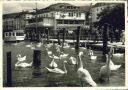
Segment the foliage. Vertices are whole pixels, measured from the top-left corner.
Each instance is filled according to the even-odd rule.
[[[120,30],[124,30],[125,26],[125,17],[124,8],[124,4],[115,4],[117,5],[112,4],[115,6],[109,6],[105,8],[102,12],[98,14],[98,17],[99,21],[95,23],[95,26],[99,26],[100,27],[106,25],[104,24],[108,24],[110,26],[115,28],[116,29]]]

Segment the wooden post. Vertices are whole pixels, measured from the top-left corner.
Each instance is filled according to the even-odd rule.
[[[7,86],[10,87],[12,86],[12,73],[11,60],[11,52],[7,52]]]
[[[75,46],[76,52],[79,52],[79,43],[80,39],[79,41],[80,37],[80,26],[78,26],[76,32],[76,45]]]
[[[60,32],[58,30],[57,34],[58,32],[57,37],[58,35],[57,39],[58,37],[58,43],[60,46]]]
[[[106,53],[107,55],[108,53],[108,49],[107,45],[108,37],[107,30],[108,32],[108,26],[109,25],[105,24],[103,30],[103,36],[102,34],[103,42],[103,56],[104,58]],[[104,62],[106,62],[106,61],[105,57],[104,60],[103,58]]]
[[[33,59],[33,65],[35,68],[39,68],[41,64],[41,51],[39,50],[34,50]]]
[[[49,29],[47,27],[46,31],[47,29],[47,42],[49,42]]]
[[[62,48],[63,48],[65,40],[65,28],[63,28],[63,37]]]

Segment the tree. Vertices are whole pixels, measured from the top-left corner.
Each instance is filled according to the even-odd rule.
[[[125,4],[113,4],[109,6],[104,9],[103,10],[102,12],[97,15],[99,17],[96,17],[100,20],[98,21],[94,24],[94,26],[99,27],[101,27],[105,25],[105,24],[109,24],[107,25],[111,28],[113,28],[113,30],[114,34],[116,34],[117,31],[117,29],[119,34],[122,32],[122,30],[125,30],[125,15],[124,10],[125,12],[124,5]],[[118,35],[117,39],[118,41],[120,37],[120,35]],[[113,36],[117,36],[117,35],[115,35]]]
[[[124,4],[117,4],[115,5],[106,7],[102,12],[98,14],[98,17],[99,21],[94,24],[97,26],[102,26],[106,23],[110,25],[111,26],[112,26],[117,29],[122,30],[124,30],[125,26],[125,21],[124,8]]]

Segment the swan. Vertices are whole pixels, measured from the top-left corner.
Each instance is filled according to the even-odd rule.
[[[50,67],[57,68],[58,66],[54,60],[54,58],[49,65]]]
[[[118,53],[114,53],[114,47],[112,45],[109,52],[109,56],[110,54],[112,58],[115,57],[119,58],[124,56],[124,54]]]
[[[77,64],[76,59],[76,58],[71,56],[69,59],[69,63],[73,65],[76,65]]]
[[[25,61],[26,60],[26,56],[22,57],[21,58],[21,54],[18,54],[17,56],[17,60],[20,61]]]
[[[67,69],[66,71],[65,63],[67,63],[67,61],[65,61],[63,62],[64,70],[62,70],[56,67],[56,68],[51,69],[47,67],[45,67],[49,72],[59,74],[67,74]]]
[[[60,59],[63,59],[68,58],[66,57],[70,54],[64,54],[62,51],[61,53],[63,54],[60,55]]]
[[[47,54],[50,56],[53,54],[52,51],[47,51]]]
[[[27,63],[18,61],[15,65],[15,67],[20,67],[24,68],[32,66],[32,63],[34,62]]]
[[[32,45],[32,41],[31,44],[26,45],[26,47],[31,47]]]
[[[92,63],[95,63],[97,59],[97,56],[91,55],[90,58]]]
[[[105,81],[107,78],[108,80],[109,82],[109,77],[111,73],[110,66],[109,62],[110,64],[110,59],[108,58],[108,54],[105,55],[106,59],[106,65],[102,66],[100,70],[99,77],[100,80]]]
[[[117,58],[123,57],[123,54],[119,53],[115,53],[114,55],[113,53],[113,57],[119,57]]]
[[[91,85],[91,86],[96,87],[97,85],[92,78],[88,70],[87,70],[83,68],[83,64],[81,60],[81,56],[83,56],[83,52],[80,52],[78,56],[78,68],[77,72],[78,76],[80,79],[82,86],[84,86],[84,82],[86,82]]]
[[[36,47],[41,47],[42,43],[41,42],[37,44]]]
[[[120,65],[114,65],[114,64],[110,59],[110,64],[109,62],[110,66],[110,70],[116,70],[120,68],[122,66]]]
[[[95,56],[93,50],[92,51],[89,47],[89,51],[88,54],[90,59],[92,63],[95,63],[96,59],[97,61],[97,56]]]
[[[90,48],[88,54],[89,56],[94,55],[93,49],[92,51]]]
[[[31,47],[32,51],[33,50],[36,48],[33,44]]]
[[[69,43],[65,43],[63,47],[65,49],[67,49],[71,47],[67,44]]]

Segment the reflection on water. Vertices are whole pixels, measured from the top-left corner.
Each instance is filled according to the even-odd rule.
[[[44,68],[48,66],[52,59],[49,58],[44,47],[43,46],[39,48],[39,47],[37,48],[41,50],[41,67],[39,68],[32,68],[34,67],[26,68],[16,68],[14,67],[16,62],[17,62],[16,56],[19,52],[22,56],[26,55],[27,57],[26,63],[27,62],[31,62],[33,59],[33,49],[30,48],[25,46],[31,44],[28,42],[21,42],[19,43],[4,43],[3,50],[3,73],[4,79],[3,83],[5,87],[6,79],[6,52],[11,51],[12,53],[12,59],[13,81],[13,86],[16,87],[81,87],[80,81],[77,76],[76,71],[72,65],[66,64],[66,68],[68,72],[68,73],[63,75],[51,73],[50,73]],[[81,50],[84,51],[84,57],[82,58],[84,66],[90,73],[95,82],[99,85],[97,86],[124,86],[125,81],[125,75],[124,70],[125,72],[124,64],[125,60],[124,62],[123,58],[117,58],[113,60],[114,63],[123,65],[120,69],[116,71],[112,71],[109,84],[108,82],[100,83],[98,79],[100,68],[105,64],[101,62],[102,58],[102,53],[101,51],[97,51],[93,52],[98,56],[98,61],[97,59],[96,63],[91,63],[87,54],[86,55],[86,50]],[[75,54],[73,50],[69,49],[65,49],[64,52],[69,54],[69,55],[68,59],[71,56],[75,56]],[[63,65],[61,60],[55,60],[55,61],[58,65],[59,68],[63,70]],[[87,83],[86,86],[89,86]]]

